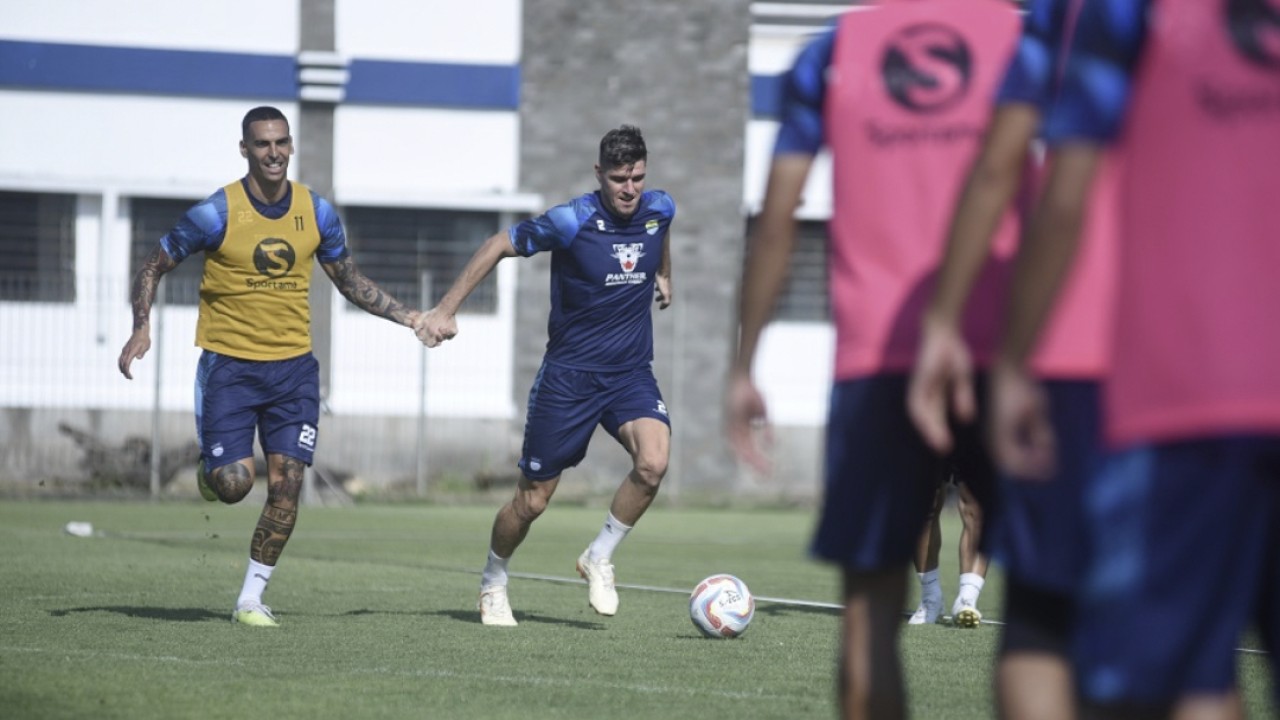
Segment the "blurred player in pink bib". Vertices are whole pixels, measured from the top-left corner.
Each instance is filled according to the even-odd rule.
[[[1112,368],[1104,390],[1104,424],[1113,455],[1086,493],[1085,516],[1092,553],[1080,595],[1076,649],[1080,691],[1093,717],[1240,717],[1235,687],[1236,649],[1246,625],[1255,620],[1273,652],[1280,644],[1280,354],[1280,327],[1271,316],[1280,301],[1274,270],[1280,260],[1280,212],[1271,181],[1280,165],[1280,17],[1275,6],[1261,0],[1110,0],[1086,2],[1058,101],[1047,118],[1045,132],[1055,156],[1042,207],[1027,241],[1012,292],[1007,330],[992,377],[993,447],[1002,466],[1022,475],[1046,474],[1060,461],[1043,396],[1027,371],[1031,347],[1074,253],[1091,182],[1104,147],[1115,142],[1124,157],[1119,189],[1119,267]]]
[[[762,213],[747,253],[740,312],[741,334],[726,396],[727,433],[741,459],[768,468],[753,426],[767,418],[764,401],[752,378],[752,362],[759,339],[783,286],[796,238],[794,215],[813,160],[823,145],[832,151],[834,213],[829,226],[828,279],[836,336],[835,373],[828,416],[825,497],[811,552],[842,569],[844,610],[838,680],[843,717],[896,718],[907,714],[896,644],[906,602],[907,570],[931,507],[939,478],[955,469],[984,501],[994,473],[975,431],[967,434],[948,458],[931,451],[910,423],[904,403],[908,373],[916,357],[922,311],[942,253],[950,214],[988,124],[994,94],[1017,38],[1018,18],[1013,5],[997,0],[886,0],[844,14],[833,31],[820,36],[803,50],[787,77],[783,112]],[[985,282],[964,321],[964,329],[985,360],[995,334],[1000,284]],[[1014,246],[1016,222],[1009,212],[998,243],[1006,260]],[[996,256],[985,270],[998,277],[1008,265]]]

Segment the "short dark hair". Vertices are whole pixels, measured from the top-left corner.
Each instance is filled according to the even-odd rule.
[[[647,149],[643,137],[639,128],[631,125],[622,125],[621,127],[611,130],[603,136],[600,143],[598,163],[602,170],[632,165],[639,161],[647,159]]]
[[[261,121],[282,120],[288,126],[288,121],[284,114],[277,108],[270,106],[260,106],[252,109],[247,112],[242,121],[242,137],[249,138],[249,128],[252,123]]]

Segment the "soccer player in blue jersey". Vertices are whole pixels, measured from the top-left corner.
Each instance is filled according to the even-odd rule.
[[[232,619],[247,626],[274,627],[279,623],[261,599],[283,549],[294,529],[305,466],[310,466],[317,443],[320,395],[317,359],[311,354],[309,287],[314,257],[346,299],[368,312],[411,328],[421,315],[393,298],[359,270],[347,249],[343,227],[332,205],[306,186],[287,180],[288,164],[294,149],[288,121],[277,108],[264,106],[252,109],[243,117],[240,153],[248,162],[248,172],[190,209],[145,258],[132,286],[133,331],[118,360],[119,371],[131,380],[131,362],[142,358],[151,346],[149,318],[161,277],[195,252],[205,253],[196,342],[203,349],[196,375],[195,417],[201,452],[197,480],[203,498],[233,504],[247,496],[254,483],[254,437],[256,432],[267,459],[267,500],[252,537],[249,563]]]
[[[600,187],[490,237],[473,256],[439,304],[425,315],[419,336],[431,347],[457,335],[456,313],[465,298],[503,258],[552,252],[551,299],[547,351],[530,393],[520,468],[522,473],[513,498],[496,513],[478,604],[483,625],[516,626],[507,593],[509,560],[554,494],[563,471],[584,459],[595,426],[603,426],[630,454],[634,465],[616,492],[602,530],[577,560],[577,570],[588,582],[588,602],[599,615],[614,616],[618,607],[611,554],[650,505],[668,468],[670,438],[668,413],[652,371],[653,347],[651,309],[654,296],[661,310],[671,303],[669,228],[675,214],[674,200],[662,190],[645,191],[647,151],[640,129],[625,124],[602,137],[595,174]]]

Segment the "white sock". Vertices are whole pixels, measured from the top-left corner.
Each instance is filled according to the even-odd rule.
[[[484,569],[482,573],[482,580],[481,585],[482,589],[495,586],[506,586],[508,583],[508,574],[507,569],[509,558],[502,558],[496,555],[491,549],[488,554],[488,558]]]
[[[588,548],[588,557],[593,561],[608,561],[619,544],[633,528],[622,523],[610,512],[598,535]]]
[[[959,597],[961,601],[970,604],[976,605],[982,588],[985,582],[983,576],[973,573],[963,573],[960,577],[960,582]]]
[[[237,607],[252,603],[260,604],[264,593],[274,569],[274,566],[268,566],[250,559],[241,591],[237,601]]]
[[[940,606],[942,601],[942,594],[939,577],[939,571],[937,569],[921,573],[917,573],[921,586],[921,602],[929,602]]]

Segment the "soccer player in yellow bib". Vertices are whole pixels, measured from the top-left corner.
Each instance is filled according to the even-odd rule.
[[[264,106],[252,109],[243,117],[240,153],[248,162],[248,173],[192,207],[145,258],[132,286],[133,331],[118,360],[119,370],[131,380],[131,362],[143,358],[151,345],[149,318],[160,278],[196,251],[205,253],[195,344],[203,349],[196,373],[195,416],[201,451],[197,481],[205,500],[238,503],[254,486],[254,435],[258,434],[267,459],[267,500],[251,540],[249,564],[232,619],[247,626],[274,627],[279,623],[261,598],[281,553],[295,526],[304,470],[312,461],[316,445],[320,403],[318,362],[311,352],[309,287],[314,257],[344,297],[365,311],[413,329],[420,315],[392,297],[358,269],[348,250],[341,221],[332,205],[306,186],[287,180],[287,169],[294,149],[288,121],[278,108]]]

